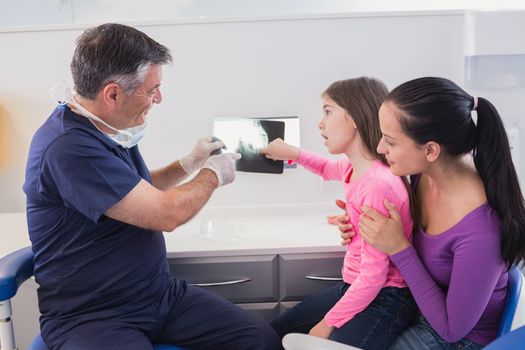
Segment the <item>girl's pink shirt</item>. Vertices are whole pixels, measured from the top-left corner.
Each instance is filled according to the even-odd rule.
[[[343,182],[347,214],[356,234],[347,248],[342,269],[343,280],[350,285],[345,294],[325,316],[324,320],[330,326],[340,327],[350,320],[357,314],[362,311],[375,299],[382,288],[387,286],[403,288],[407,286],[399,271],[390,260],[387,254],[382,253],[364,241],[359,234],[359,218],[361,214],[361,207],[365,205],[373,208],[384,215],[390,215],[384,205],[384,199],[387,199],[395,205],[401,217],[404,231],[410,241],[413,223],[410,215],[409,198],[406,188],[400,177],[394,175],[390,172],[389,167],[378,160],[374,161],[369,170],[358,179],[352,181],[352,166],[348,159],[332,160],[316,154],[301,149],[297,162],[310,171],[321,176],[326,180],[338,180]]]

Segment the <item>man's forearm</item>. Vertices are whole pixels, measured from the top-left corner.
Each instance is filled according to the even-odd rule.
[[[156,170],[150,171],[150,174],[152,178],[152,182],[153,186],[160,190],[164,191],[168,190],[172,188],[188,177],[188,175],[181,166],[179,161],[174,161],[167,166]]]
[[[170,202],[165,205],[172,208],[173,219],[176,224],[175,227],[185,223],[198,213],[208,200],[213,192],[218,186],[218,181],[214,172],[208,169],[202,169],[195,178],[188,182],[169,191],[167,197]]]

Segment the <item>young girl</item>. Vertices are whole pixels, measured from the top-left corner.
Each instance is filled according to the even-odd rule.
[[[356,235],[348,246],[342,270],[343,282],[310,297],[271,322],[272,326],[281,337],[290,332],[308,333],[365,349],[386,349],[410,323],[417,312],[417,308],[401,274],[390,262],[388,255],[377,250],[361,239],[357,225],[361,214],[361,206],[366,205],[386,214],[383,204],[385,197],[399,208],[406,237],[410,240],[412,229],[409,198],[404,181],[391,173],[385,159],[377,153],[376,147],[381,137],[378,118],[378,110],[387,93],[386,85],[375,79],[363,77],[335,82],[322,94],[323,114],[319,127],[325,145],[331,154],[345,154],[345,159],[332,160],[289,145],[277,138],[261,151],[269,158],[277,160],[293,159],[310,171],[321,176],[326,180],[338,180],[343,182],[348,217],[354,226]]]

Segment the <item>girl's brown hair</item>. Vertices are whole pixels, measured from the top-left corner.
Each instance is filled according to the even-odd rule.
[[[335,103],[344,109],[351,116],[355,123],[363,145],[369,153],[373,155],[376,159],[380,159],[383,163],[388,165],[386,158],[383,154],[378,153],[377,148],[382,136],[379,123],[379,110],[381,105],[388,95],[388,90],[385,84],[381,81],[377,79],[368,77],[358,77],[360,78],[347,79],[334,82],[321,95],[330,97]],[[401,177],[409,196],[410,211],[413,222],[413,233],[419,225],[418,211],[417,206],[412,189],[406,177]]]
[[[328,96],[351,116],[355,123],[363,144],[367,151],[385,164],[387,164],[385,157],[377,152],[377,146],[382,136],[380,131],[378,114],[380,106],[388,94],[388,90],[385,84],[378,79],[366,77],[360,77],[351,79],[337,81],[331,84],[322,94]]]

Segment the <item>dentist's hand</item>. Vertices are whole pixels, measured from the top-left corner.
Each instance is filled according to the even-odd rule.
[[[191,153],[185,156],[180,159],[180,164],[184,171],[188,174],[192,173],[198,169],[201,168],[212,152],[225,146],[222,141],[217,141],[213,142],[212,137],[208,136],[198,140]]]
[[[235,160],[241,159],[241,154],[237,153],[222,153],[224,154],[210,156],[204,163],[203,168],[209,169],[213,171],[217,177],[219,186],[225,185],[230,183],[234,181],[235,177]]]
[[[282,139],[278,138],[268,144],[266,148],[263,148],[260,152],[266,155],[267,158],[274,160],[292,160],[294,161],[298,159],[300,150],[296,147],[285,143]]]

